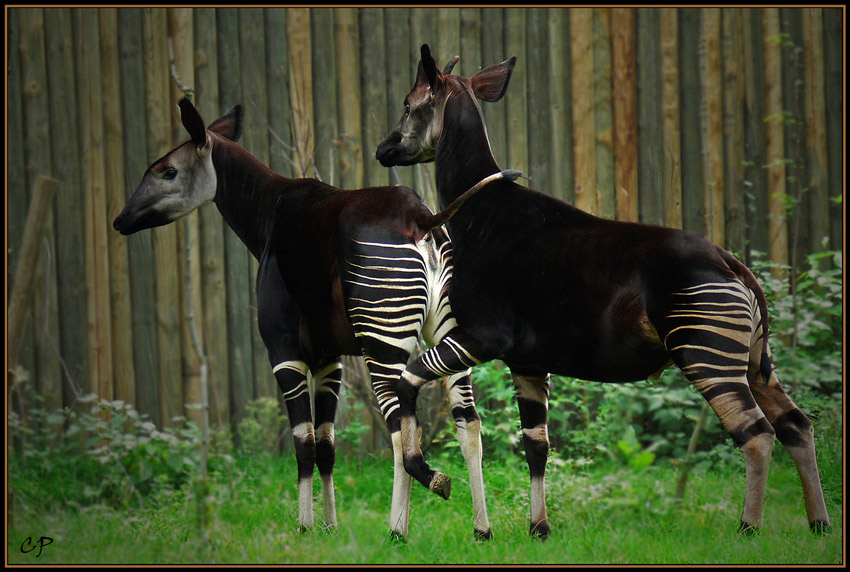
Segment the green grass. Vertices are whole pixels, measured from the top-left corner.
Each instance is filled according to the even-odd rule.
[[[463,462],[453,458],[438,463],[453,479],[452,498],[446,502],[414,483],[409,539],[403,545],[387,540],[393,468],[385,456],[367,456],[360,463],[340,458],[336,472],[339,528],[332,532],[299,532],[296,527],[297,500],[295,459],[287,457],[235,461],[229,475],[217,474],[209,487],[209,544],[199,538],[194,495],[180,491],[145,500],[144,505],[121,509],[48,504],[37,509],[35,503],[13,502],[7,532],[8,564],[307,564],[814,564],[843,565],[843,496],[841,457],[823,460],[821,470],[834,531],[822,538],[809,533],[798,475],[788,455],[777,445],[768,485],[762,530],[755,538],[740,537],[736,531],[743,499],[745,481],[742,463],[691,473],[685,501],[678,509],[671,500],[679,473],[672,467],[657,464],[637,472],[622,467],[580,466],[553,458],[547,471],[548,505],[552,534],[546,542],[529,538],[528,470],[520,456],[510,463],[492,462],[485,464],[485,483],[494,539],[485,543],[473,541],[471,500]],[[36,559],[37,550],[23,553],[20,546],[29,537],[35,542],[44,535],[53,539]],[[316,478],[316,521],[321,521],[321,497]]]

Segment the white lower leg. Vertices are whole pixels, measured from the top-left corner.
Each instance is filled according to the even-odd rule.
[[[402,441],[400,432],[396,431],[391,436],[393,448],[394,472],[390,526],[391,531],[403,537],[407,537],[408,532],[410,499],[412,483],[412,478],[406,471],[403,464],[402,449]]]
[[[298,498],[299,505],[298,524],[303,528],[312,528],[314,523],[313,508],[312,503],[313,481],[312,477],[300,479],[298,487]]]
[[[474,528],[477,532],[486,533],[490,532],[490,525],[486,503],[482,466],[482,446],[480,434],[481,421],[477,420],[467,423],[465,419],[456,421],[457,437],[468,469],[472,496],[474,519]]]

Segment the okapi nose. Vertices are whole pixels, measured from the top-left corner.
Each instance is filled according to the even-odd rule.
[[[116,230],[120,231],[120,229],[121,223],[124,217],[124,213],[122,211],[115,219],[113,223],[113,228]]]

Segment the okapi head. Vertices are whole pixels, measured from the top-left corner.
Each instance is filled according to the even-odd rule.
[[[217,134],[235,142],[241,136],[243,109],[239,103],[206,129],[199,113],[188,99],[182,98],[178,104],[181,120],[191,139],[156,161],[147,169],[140,184],[113,223],[114,228],[126,236],[144,229],[165,225],[189,213],[205,202],[215,198],[217,186],[217,177],[212,158],[212,151]]]
[[[467,92],[473,95],[473,102],[476,98],[490,102],[500,101],[506,90],[516,61],[516,56],[483,69],[472,78],[450,75],[458,57],[449,62],[442,71],[438,68],[427,44],[423,44],[415,85],[404,101],[404,112],[400,121],[379,146],[375,157],[386,167],[433,161],[442,131],[445,106],[454,92]]]

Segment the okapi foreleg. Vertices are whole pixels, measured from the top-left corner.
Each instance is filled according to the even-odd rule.
[[[337,526],[337,519],[335,507],[335,496],[333,478],[333,470],[335,459],[334,418],[340,391],[342,374],[342,363],[336,360],[314,372],[315,388],[315,423],[317,436],[316,451],[316,464],[322,481],[323,501],[326,528],[333,528]]]
[[[545,471],[549,450],[547,423],[549,384],[549,375],[534,377],[525,377],[514,374],[513,379],[515,384],[522,431],[523,444],[529,469],[531,482],[531,515],[530,534],[544,539],[550,534],[545,497]]]
[[[491,529],[486,505],[482,467],[481,421],[474,404],[474,400],[470,378],[470,370],[446,378],[451,411],[454,419],[457,432],[457,438],[468,469],[472,496],[474,520],[474,537],[479,540],[488,540],[492,538]]]

